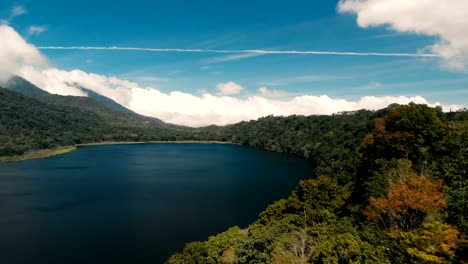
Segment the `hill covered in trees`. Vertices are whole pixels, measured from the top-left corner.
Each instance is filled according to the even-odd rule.
[[[468,116],[466,111],[446,114],[423,105],[412,105],[406,106],[393,106],[388,109],[376,112],[361,111],[330,117],[270,117],[220,128],[206,128],[212,137],[237,141],[249,146],[298,154],[311,158],[317,164],[317,177],[301,182],[289,197],[273,204],[260,214],[256,222],[245,228],[234,227],[205,241],[188,243],[183,251],[172,256],[167,263],[467,263],[468,207],[468,177],[467,173],[468,149]],[[308,134],[315,129],[314,136]]]
[[[187,138],[186,128],[170,125],[154,119],[134,114],[123,113],[108,106],[86,97],[72,97],[46,94],[32,97],[26,96],[0,87],[0,156],[17,156],[33,150],[49,149],[83,143],[88,143],[108,141],[136,141],[159,140],[178,140]]]
[[[362,138],[373,130],[375,118],[382,117],[389,109],[384,109],[377,111],[361,110],[353,112],[347,112],[331,115],[294,116],[281,117],[267,116],[254,121],[243,122],[223,127],[208,127],[197,130],[193,137],[197,139],[214,139],[220,141],[227,141],[254,148],[297,155],[311,161],[316,169],[315,176],[324,174],[335,176],[343,182],[350,181],[347,177],[356,171],[356,162],[358,158],[357,151],[362,142]]]

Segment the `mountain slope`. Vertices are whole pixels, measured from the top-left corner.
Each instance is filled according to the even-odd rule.
[[[78,90],[79,89],[88,95],[87,97],[73,96],[68,96],[52,95],[27,80],[19,76],[12,76],[7,82],[4,88],[30,97],[41,97],[40,99],[49,103],[53,103],[59,105],[68,105],[100,113],[105,109],[113,109],[112,114],[119,114],[116,111],[126,114],[137,114],[129,109],[119,104],[113,100],[88,89],[77,86]],[[154,121],[163,122],[158,119],[154,119]],[[81,98],[89,98],[90,100],[85,100]],[[91,103],[91,100],[96,101]]]
[[[134,114],[124,114],[120,112],[86,97],[70,97],[54,95],[48,95],[36,97],[29,97],[0,87],[0,156],[11,156],[20,155],[33,150],[46,149],[83,143],[89,143],[107,141],[120,141],[183,140],[189,137],[189,129],[168,124],[154,122],[153,119],[144,117]],[[82,107],[74,107],[80,103]]]
[[[119,104],[113,100],[107,97],[101,95],[89,89],[84,88],[82,87],[78,87],[81,91],[85,92],[89,98],[93,99],[98,102],[102,103],[114,109],[122,112],[128,114],[134,114],[136,113],[127,108]]]
[[[6,88],[12,91],[20,93],[26,96],[34,97],[35,96],[40,96],[49,94],[49,93],[41,89],[23,78],[19,76],[13,76],[6,83],[4,88]]]
[[[76,143],[98,140],[98,136],[102,130],[107,130],[104,119],[93,113],[70,107],[61,107],[50,105],[30,97],[25,96],[21,94],[0,88],[0,156],[7,156],[20,155],[29,150],[52,148],[58,146],[70,145]]]
[[[137,114],[121,105],[109,98],[96,93],[88,89],[76,86],[88,95],[88,97],[70,96],[62,96],[48,93],[20,76],[12,76],[6,84],[6,89],[17,92],[29,97],[34,97],[39,100],[49,104],[64,106],[69,106],[96,113],[110,122],[119,123],[123,125],[136,126],[146,126],[156,124],[166,126],[171,126],[156,118],[148,117]]]

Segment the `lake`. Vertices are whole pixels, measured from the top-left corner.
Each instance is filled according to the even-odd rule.
[[[311,176],[313,169],[306,161],[293,156],[250,149],[234,145],[206,144],[143,144],[139,145],[113,145],[86,147],[65,155],[43,159],[0,164],[0,263],[163,263],[171,254],[183,249],[185,243],[195,240],[204,240],[235,225],[245,227],[256,219],[259,213],[275,200],[287,197],[300,180]]]

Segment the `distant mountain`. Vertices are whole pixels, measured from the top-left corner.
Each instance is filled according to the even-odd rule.
[[[13,76],[6,83],[4,88],[6,88],[12,91],[23,94],[23,95],[32,97],[37,96],[45,95],[49,94],[49,93],[41,89],[35,85],[23,78],[19,76]]]
[[[76,87],[80,89],[80,90],[87,94],[88,97],[93,99],[97,101],[98,102],[105,104],[115,109],[124,113],[130,114],[134,114],[136,113],[127,108],[119,104],[113,100],[107,97],[101,95],[89,89],[79,86]]]
[[[156,118],[143,116],[136,113],[128,109],[109,98],[101,95],[89,89],[76,85],[74,86],[88,95],[87,97],[71,96],[62,96],[48,93],[20,76],[14,76],[9,79],[5,85],[5,88],[12,91],[17,92],[29,97],[34,97],[39,100],[49,104],[64,106],[69,106],[93,112],[115,123],[119,123],[124,125],[139,126],[142,124],[155,123],[161,125],[171,126]]]
[[[123,126],[144,127],[155,125],[161,126],[166,124],[164,122],[158,119],[144,116],[135,113],[128,110],[129,113],[118,110],[104,103],[96,101],[95,99],[88,97],[66,96],[48,94],[46,95],[34,97],[38,100],[52,105],[63,106],[67,106],[77,108],[95,113],[109,122]]]

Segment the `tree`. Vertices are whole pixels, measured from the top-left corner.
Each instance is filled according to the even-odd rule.
[[[395,170],[389,172],[387,176],[389,180],[388,190],[385,196],[379,198],[369,197],[369,205],[363,213],[369,220],[381,223],[391,237],[397,240],[406,250],[410,256],[420,260],[441,263],[444,257],[450,257],[454,254],[458,241],[458,229],[443,222],[446,217],[445,211],[447,207],[444,194],[442,192],[442,183],[433,181],[430,176],[419,175],[411,169],[411,162],[407,160],[401,160],[399,167]]]
[[[447,130],[447,126],[442,122],[435,110],[425,105],[415,104],[396,106],[389,111],[388,115],[375,120],[375,131],[365,137],[361,150],[363,158],[357,183],[360,189],[363,189],[364,198],[370,195],[379,196],[384,193],[386,186],[385,172],[394,165],[391,163],[395,160],[404,159],[410,160],[414,169],[421,174],[431,173],[429,164],[433,161],[436,154],[443,149],[443,136]]]
[[[346,218],[339,221],[333,221],[326,223],[320,223],[285,235],[277,241],[275,248],[272,253],[273,263],[295,264],[306,263],[382,263],[390,263],[384,251],[384,247],[378,245],[374,246],[362,240],[357,229],[352,225],[349,227]]]
[[[401,160],[399,168],[390,171],[388,177],[389,181],[388,186],[388,191],[385,197],[380,198],[370,197],[369,200],[370,204],[367,208],[364,213],[367,218],[372,220],[379,218],[385,227],[390,230],[410,230],[421,223],[428,217],[434,217],[446,208],[446,203],[444,195],[441,191],[442,186],[442,182],[433,182],[429,176],[421,175],[417,175],[411,168],[411,162],[407,160]]]
[[[351,193],[349,186],[341,186],[336,179],[324,176],[321,176],[316,179],[302,180],[288,199],[281,200],[268,207],[263,213],[261,213],[257,224],[265,224],[272,220],[277,220],[289,214],[301,216],[304,225],[310,224],[314,221],[319,221],[329,215],[326,211],[333,214],[339,212],[349,197]]]
[[[453,226],[437,221],[430,221],[422,224],[421,228],[417,229],[412,232],[402,232],[398,234],[399,237],[406,246],[407,248],[407,253],[411,256],[424,261],[439,263],[443,263],[443,256],[453,256],[457,246],[459,231]]]

